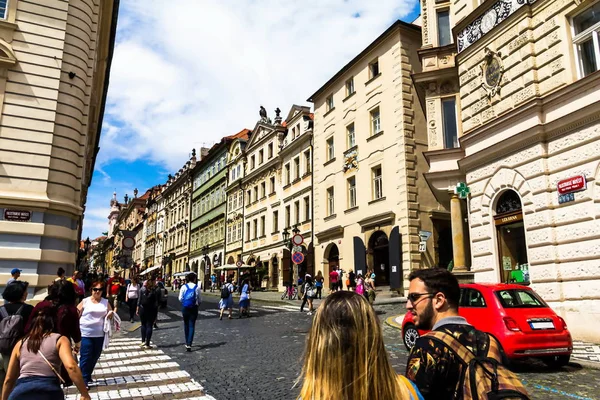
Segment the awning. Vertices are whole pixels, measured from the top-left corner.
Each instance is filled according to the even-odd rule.
[[[186,276],[194,271],[185,271],[183,272],[179,272],[172,275],[175,277],[177,277]]]
[[[158,265],[156,266],[151,267],[146,270],[139,273],[139,275],[143,275],[149,273],[158,269],[162,266]]]
[[[237,270],[238,268],[240,269],[255,268],[255,266],[252,266],[244,264],[243,265],[239,267],[235,264],[226,264],[226,265],[219,267],[213,269],[216,270]]]

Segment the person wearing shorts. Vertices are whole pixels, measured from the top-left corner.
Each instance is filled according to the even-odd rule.
[[[115,313],[117,313],[119,302],[118,297],[121,290],[121,287],[125,286],[125,281],[120,275],[120,271],[116,270],[115,269],[113,277],[110,278],[107,283],[107,289],[108,299],[111,306]]]

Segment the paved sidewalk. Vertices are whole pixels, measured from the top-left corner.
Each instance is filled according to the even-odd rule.
[[[173,360],[161,350],[155,349],[143,349],[139,347],[140,340],[137,334],[119,334],[111,340],[109,348],[103,351],[102,355],[92,375],[95,382],[90,388],[89,392],[92,399],[104,400],[115,399],[134,399],[138,400],[157,399],[179,399],[214,400],[214,398],[205,394],[202,386],[190,377],[189,373],[181,369],[178,363]],[[66,399],[75,400],[80,397],[76,387],[72,386],[66,392]]]
[[[573,351],[571,357],[572,360],[581,361],[585,362],[589,366],[595,368],[600,368],[600,345],[581,341],[573,340]],[[385,323],[390,326],[401,330],[404,313],[399,315],[396,315],[386,318]]]

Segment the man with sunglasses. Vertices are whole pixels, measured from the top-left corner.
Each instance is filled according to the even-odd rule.
[[[486,356],[490,341],[488,334],[477,330],[467,322],[465,318],[458,316],[458,307],[460,296],[460,289],[456,277],[450,272],[441,268],[414,270],[409,277],[410,284],[406,311],[412,313],[415,326],[421,330],[441,331],[452,335],[464,346],[476,355]],[[465,363],[448,347],[442,342],[427,336],[418,338],[410,354],[407,365],[406,376],[416,384],[425,400],[449,400],[463,398],[460,392]]]

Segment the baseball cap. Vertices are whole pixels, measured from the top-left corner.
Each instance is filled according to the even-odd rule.
[[[11,275],[13,275],[17,273],[21,273],[23,271],[17,268],[15,268],[11,270]]]

